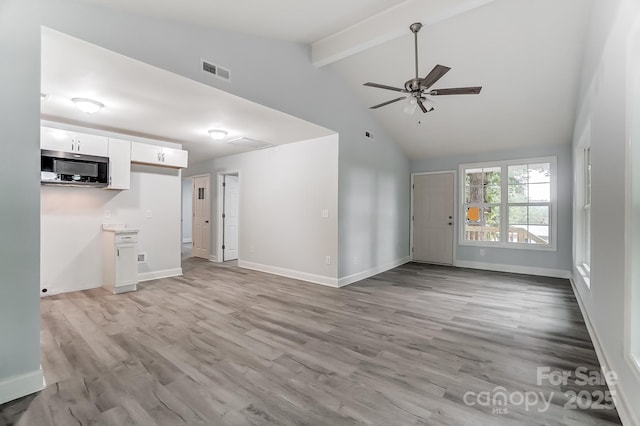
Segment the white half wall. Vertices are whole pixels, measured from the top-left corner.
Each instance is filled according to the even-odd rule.
[[[337,279],[338,249],[338,135],[324,137],[226,157],[194,165],[184,172],[189,176],[206,173],[211,173],[212,256],[217,256],[220,248],[216,247],[218,223],[218,200],[217,173],[238,171],[239,175],[239,235],[238,253],[240,264],[255,265],[308,274],[318,277]],[[322,217],[323,210],[327,210],[329,217]],[[330,257],[330,265],[325,261]]]

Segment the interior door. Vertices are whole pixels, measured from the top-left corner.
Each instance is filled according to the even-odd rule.
[[[192,238],[193,246],[192,253],[194,257],[204,258],[210,260],[210,203],[210,193],[209,188],[210,176],[202,176],[193,178],[193,206],[192,215],[193,219],[192,224]]]
[[[413,204],[413,260],[448,265],[453,264],[453,256],[454,228],[453,224],[454,212],[454,174],[449,172],[443,173],[419,175],[414,175]]]
[[[224,247],[223,254],[223,261],[234,260],[238,258],[238,183],[239,181],[238,176],[226,175],[224,178],[224,206],[223,227],[224,231],[223,236],[223,243]]]

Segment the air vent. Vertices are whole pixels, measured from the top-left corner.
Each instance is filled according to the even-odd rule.
[[[137,254],[137,262],[140,263],[146,263],[146,253],[144,252]]]
[[[248,148],[255,149],[262,149],[272,147],[275,145],[269,143],[252,139],[242,137],[229,141],[228,143]]]
[[[201,59],[201,69],[202,71],[213,75],[221,79],[228,81],[230,80],[230,71],[227,69],[203,59]]]

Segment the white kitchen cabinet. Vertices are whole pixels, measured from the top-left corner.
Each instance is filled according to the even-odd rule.
[[[125,228],[121,225],[103,225],[103,287],[115,294],[117,294],[136,290],[138,281],[137,264],[137,230]]]
[[[67,152],[88,155],[107,157],[108,153],[108,138],[101,136],[67,131],[53,128],[41,127],[41,149]]]
[[[154,165],[159,166],[179,168],[186,168],[188,164],[188,151],[182,150],[135,142],[131,142],[131,162]]]
[[[125,190],[130,188],[131,151],[131,141],[109,138],[108,143],[109,171],[109,184],[107,189],[112,189]]]

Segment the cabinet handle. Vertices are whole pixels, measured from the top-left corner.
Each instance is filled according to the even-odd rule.
[[[119,249],[117,249],[117,255],[119,258]]]
[[[165,153],[162,153],[162,161],[165,162]]]

